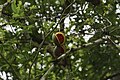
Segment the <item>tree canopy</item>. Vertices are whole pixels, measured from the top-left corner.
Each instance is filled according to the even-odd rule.
[[[109,80],[107,79],[114,80],[120,80],[120,0],[0,0],[0,72],[1,76],[5,71],[7,80],[65,80]],[[56,45],[52,37],[55,32],[62,32],[65,36],[65,41],[63,49],[65,54],[59,56],[55,59],[54,54]],[[57,54],[62,53],[61,48],[55,51]],[[65,66],[62,65],[61,62],[65,62]],[[0,76],[2,80],[2,78],[4,77]]]

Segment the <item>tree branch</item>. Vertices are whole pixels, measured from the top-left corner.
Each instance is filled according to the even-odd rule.
[[[79,50],[84,47],[84,48],[92,45],[95,44],[99,43],[103,41],[103,39],[97,39],[99,40],[95,40],[94,42],[86,43],[88,44],[83,44],[83,46],[80,46],[77,48],[72,49],[73,52]]]
[[[115,48],[120,51],[120,48],[118,48],[114,41],[108,36],[107,39],[108,37],[108,39]]]
[[[52,69],[54,68],[54,64],[51,65],[51,66],[47,71],[42,77],[40,80],[45,80],[46,77],[48,73],[49,74]]]

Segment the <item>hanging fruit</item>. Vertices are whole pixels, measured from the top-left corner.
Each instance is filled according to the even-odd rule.
[[[57,46],[60,46],[64,44],[65,42],[65,37],[64,33],[60,32],[56,32],[58,33],[53,34],[52,38],[54,42]]]
[[[57,58],[63,54],[65,53],[65,47],[63,46],[56,46],[54,49],[53,54],[54,52],[54,57]]]

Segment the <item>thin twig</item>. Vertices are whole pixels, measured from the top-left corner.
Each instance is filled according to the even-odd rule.
[[[88,47],[88,46],[99,43],[103,41],[103,39],[98,39],[93,42],[87,43],[88,44],[83,44],[83,46],[80,46],[77,48],[72,49],[73,52],[81,49],[82,48]]]
[[[72,4],[76,1],[74,0],[73,2],[66,7],[61,15],[61,19],[62,18],[66,10],[71,6],[72,6]]]
[[[51,65],[51,66],[47,71],[42,77],[40,80],[45,80],[46,77],[49,72],[50,74],[50,71],[54,68],[54,64]]]
[[[120,48],[118,48],[114,41],[109,37],[107,37],[109,41],[110,41],[113,46],[115,46],[116,49],[120,51]]]

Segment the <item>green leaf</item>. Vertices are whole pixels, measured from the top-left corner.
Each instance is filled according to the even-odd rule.
[[[17,9],[15,8],[17,8],[16,4],[16,0],[14,0],[14,1],[11,5],[11,7],[14,13],[18,12],[17,11]]]
[[[13,17],[16,18],[20,17],[20,15],[18,14],[13,14]]]
[[[61,5],[63,5],[65,1],[66,0],[59,0],[61,1]]]
[[[7,0],[7,2],[10,2],[12,0]]]
[[[37,9],[36,5],[32,5],[30,8],[30,10]]]

